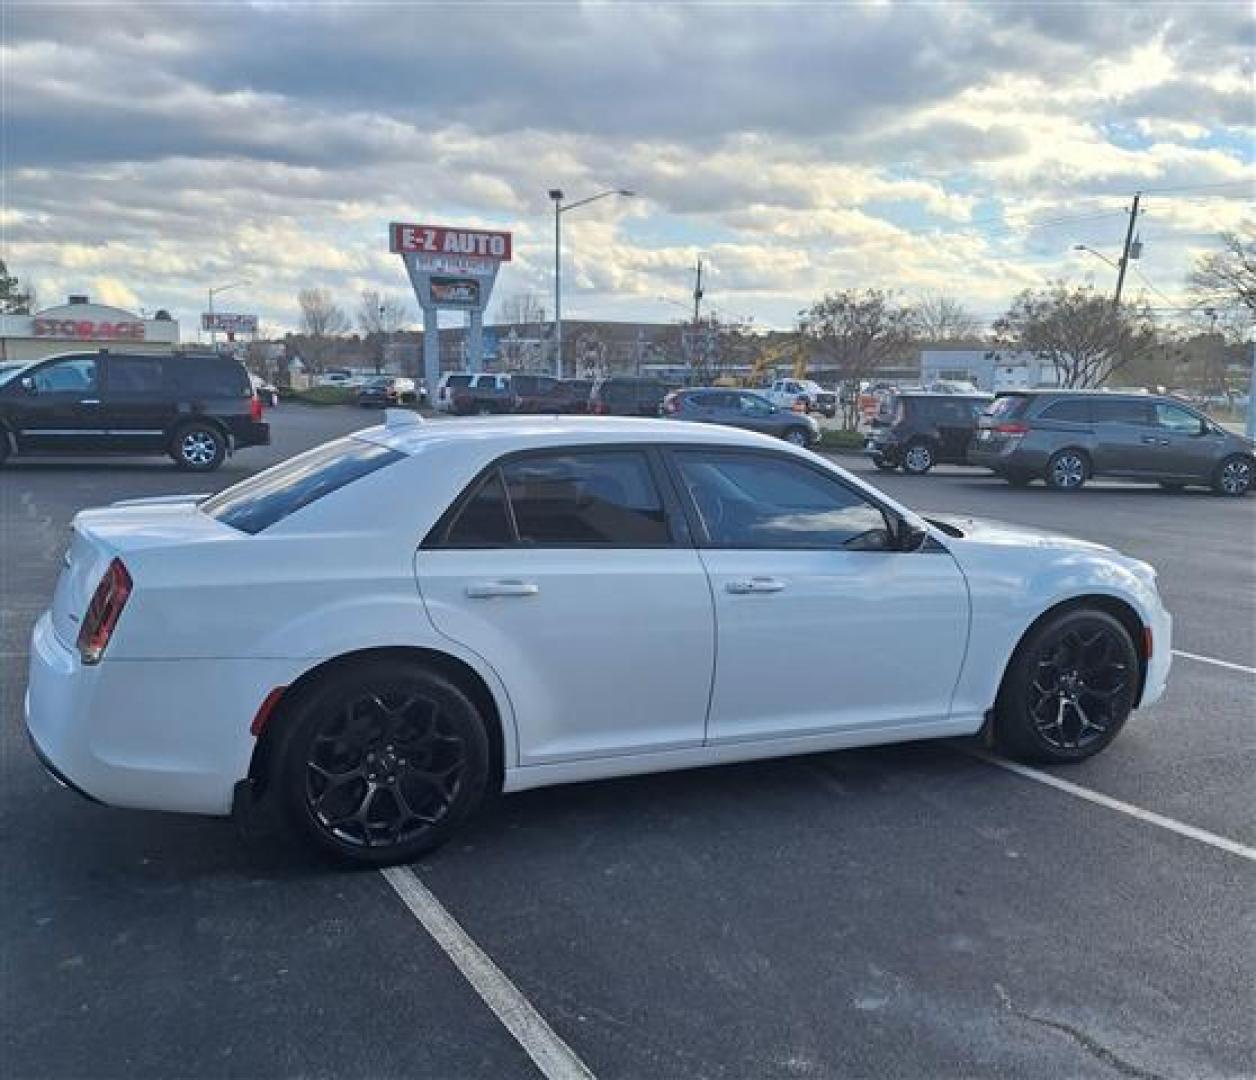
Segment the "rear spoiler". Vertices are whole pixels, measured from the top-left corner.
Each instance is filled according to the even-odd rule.
[[[108,505],[114,507],[137,507],[187,504],[196,505],[211,497],[209,492],[189,495],[173,495],[130,499],[117,501]]]

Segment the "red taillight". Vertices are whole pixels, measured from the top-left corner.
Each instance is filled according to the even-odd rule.
[[[1023,435],[1029,432],[1029,425],[1024,423],[1015,422],[1011,423],[1003,423],[995,425],[994,429],[998,434],[1013,435]]]
[[[83,620],[77,640],[81,661],[85,664],[95,664],[99,662],[110,640],[125,605],[132,591],[132,578],[120,559],[114,558],[110,564],[96,589]]]
[[[670,395],[663,401],[663,412],[670,414],[674,414],[678,412],[680,407],[678,399],[675,395]]]
[[[261,421],[263,416],[263,411],[261,399],[255,393],[251,399],[250,410],[250,417],[255,422]]]

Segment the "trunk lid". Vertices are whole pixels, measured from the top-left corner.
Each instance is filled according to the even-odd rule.
[[[191,496],[174,501],[167,499],[142,500],[81,512],[73,520],[70,540],[52,600],[52,620],[56,635],[66,647],[75,648],[83,617],[111,560],[119,556],[135,579],[135,589],[143,588],[142,576],[135,573],[134,557],[149,549],[214,540],[239,539],[245,536],[196,511],[196,503],[204,496]]]

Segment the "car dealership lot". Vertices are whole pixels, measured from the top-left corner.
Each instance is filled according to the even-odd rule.
[[[503,979],[478,986],[489,1002],[512,983],[553,1030],[524,1025],[518,1042],[380,874],[340,872],[272,841],[243,846],[225,822],[107,810],[56,789],[27,751],[20,714],[29,628],[50,597],[73,512],[111,499],[218,489],[288,454],[371,421],[360,410],[283,407],[270,414],[275,445],[239,454],[211,477],[182,475],[163,462],[18,463],[0,473],[0,681],[7,1073],[17,1076],[247,1076],[270,1074],[451,1077],[537,1075],[526,1053],[564,1044],[597,1077],[978,1075],[1227,1076],[1253,1072],[1250,858],[980,761],[953,744],[916,744],[512,795],[451,845],[415,866],[417,876],[495,965]],[[916,509],[974,513],[1106,541],[1157,566],[1180,650],[1234,666],[1178,657],[1165,701],[1135,718],[1110,750],[1083,765],[1056,773],[1078,786],[1241,844],[1255,845],[1253,699],[1256,688],[1256,502],[1100,482],[1074,494],[1014,489],[971,470],[941,468],[923,479],[873,474],[871,480]],[[560,1053],[550,1075],[581,1075]],[[854,457],[840,460],[864,474],[872,467]]]

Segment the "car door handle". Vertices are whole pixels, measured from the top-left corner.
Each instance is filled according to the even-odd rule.
[[[732,580],[726,582],[725,587],[727,592],[735,594],[775,593],[782,591],[786,588],[786,583],[778,579],[765,577],[755,577],[757,578]]]
[[[1144,436],[1140,439],[1142,443],[1148,445],[1156,445],[1167,446],[1171,444],[1168,439],[1161,438],[1150,436]]]
[[[467,586],[465,590],[467,597],[477,599],[503,597],[523,597],[539,595],[539,587],[534,583],[517,580],[502,580],[476,583]]]
[[[91,405],[93,406],[101,404],[99,399],[83,399],[78,403],[81,405]]]

